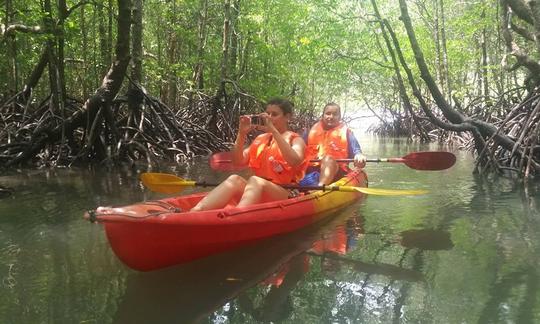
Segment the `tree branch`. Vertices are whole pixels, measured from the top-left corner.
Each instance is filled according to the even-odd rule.
[[[21,24],[12,24],[7,27],[3,32],[3,37],[7,37],[12,35],[16,32],[28,33],[37,34],[42,34],[46,33],[45,29],[38,25],[39,26],[28,26]]]
[[[510,26],[513,31],[520,35],[524,38],[530,41],[534,41],[534,35],[529,31],[525,28],[513,23],[514,22],[510,22]]]
[[[452,108],[445,99],[430,73],[422,52],[418,44],[410,18],[405,0],[399,0],[401,13],[400,19],[404,23],[411,46],[414,53],[417,64],[420,71],[420,75],[426,84],[439,108],[447,119],[454,124],[458,124],[464,121],[465,117],[459,112]]]
[[[530,24],[533,24],[533,18],[529,9],[525,1],[521,0],[501,0],[501,5],[508,5],[517,16],[521,19]]]

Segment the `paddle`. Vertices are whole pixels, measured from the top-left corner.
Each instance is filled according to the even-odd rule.
[[[416,152],[410,153],[400,158],[385,158],[367,159],[367,162],[379,162],[402,163],[415,170],[423,170],[434,171],[447,169],[454,165],[456,159],[455,155],[449,152],[441,151],[426,151],[422,152]],[[220,152],[212,155],[209,160],[209,163],[212,169],[220,171],[237,171],[247,168],[247,165],[234,165],[232,162],[232,152]],[[337,159],[336,162],[353,162],[353,159]],[[317,162],[321,160],[312,160],[309,162]]]
[[[200,186],[204,187],[213,186],[217,186],[218,184],[186,180],[171,174],[159,173],[143,173],[140,177],[144,185],[153,191],[162,193],[171,194],[181,192],[186,187]],[[322,186],[309,186],[287,185],[280,185],[283,187],[289,189],[314,190],[353,192],[360,192],[366,194],[389,196],[418,195],[427,193],[427,190],[405,190],[383,189],[349,186],[336,186],[332,185]]]

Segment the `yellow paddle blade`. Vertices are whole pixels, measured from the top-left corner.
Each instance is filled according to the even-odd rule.
[[[418,195],[422,195],[428,193],[428,191],[426,190],[411,190],[389,189],[379,189],[375,188],[357,187],[351,187],[353,188],[357,191],[367,194],[377,195],[390,196],[395,196]]]
[[[185,187],[190,186],[194,186],[197,184],[193,181],[187,181],[181,178],[171,174],[159,173],[143,173],[140,177],[141,180],[146,187],[153,191],[162,193],[171,194],[181,192]]]

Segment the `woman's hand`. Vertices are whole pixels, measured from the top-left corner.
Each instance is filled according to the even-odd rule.
[[[247,163],[248,156],[248,152],[249,148],[245,149],[244,148],[247,133],[252,129],[251,121],[249,116],[242,115],[239,119],[239,124],[238,133],[236,138],[235,143],[232,149],[232,159],[233,165],[242,165]]]
[[[245,136],[253,127],[252,128],[250,117],[245,115],[241,115],[239,121],[239,126],[238,131],[239,135]]]
[[[257,129],[264,132],[273,132],[273,130],[276,130],[275,127],[272,122],[270,115],[265,112],[262,113],[258,115],[262,120],[263,121],[263,125],[257,125],[256,128]]]

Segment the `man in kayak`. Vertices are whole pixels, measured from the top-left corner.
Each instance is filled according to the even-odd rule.
[[[353,133],[341,120],[341,110],[339,105],[335,103],[329,103],[324,107],[321,119],[310,130],[303,135],[304,139],[307,144],[307,160],[320,159],[320,162],[311,162],[306,172],[306,177],[299,183],[304,186],[315,185],[327,185],[344,176],[349,170],[348,163],[338,163],[335,159],[344,159],[349,158],[354,160],[354,165],[359,168],[363,168],[366,162],[366,158],[362,153],[359,143]]]
[[[276,98],[269,101],[266,105],[265,112],[256,116],[262,120],[260,124],[254,123],[254,116],[240,116],[238,134],[232,152],[233,165],[248,165],[255,175],[247,180],[238,175],[232,175],[212,191],[191,210],[198,211],[222,208],[229,204],[238,201],[237,206],[241,207],[258,203],[287,199],[292,193],[279,185],[284,184],[292,184],[297,183],[303,178],[307,164],[305,157],[306,146],[304,141],[300,135],[288,130],[288,123],[292,115],[293,104],[286,99]],[[248,133],[255,129],[265,131],[262,135],[257,136],[250,146],[244,149],[245,140]]]

